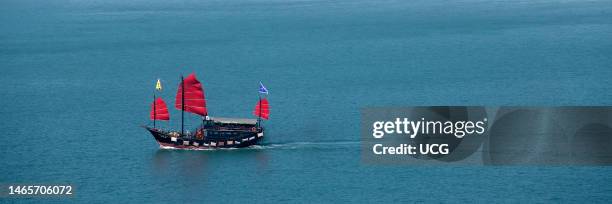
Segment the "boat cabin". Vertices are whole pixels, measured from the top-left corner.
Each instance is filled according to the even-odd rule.
[[[257,119],[237,118],[228,118],[212,117],[208,120],[204,120],[204,128],[206,129],[229,130],[238,130],[253,129],[256,127],[257,123]]]

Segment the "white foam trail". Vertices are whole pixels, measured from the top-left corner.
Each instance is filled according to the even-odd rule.
[[[350,146],[357,146],[361,143],[358,141],[330,141],[328,142],[300,142],[280,143],[276,143],[257,145],[252,146],[249,148],[258,149],[291,149],[314,148],[340,148]]]

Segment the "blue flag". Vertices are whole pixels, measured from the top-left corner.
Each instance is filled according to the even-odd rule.
[[[265,94],[269,94],[268,90],[264,87],[264,86],[260,81],[259,93]]]

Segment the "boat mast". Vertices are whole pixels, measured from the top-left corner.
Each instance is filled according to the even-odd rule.
[[[261,119],[261,108],[262,110],[261,101],[261,96],[262,95],[258,94],[259,100],[259,111],[257,125],[258,129],[260,127]]]
[[[202,123],[200,128],[203,130],[204,128],[205,123],[206,119],[207,116],[203,116],[205,117],[202,117]]]
[[[153,119],[154,123],[154,130],[156,127],[156,100],[155,102],[156,98],[155,92],[154,91],[153,100],[154,98],[153,103],[153,111],[154,115]]]
[[[181,118],[182,116],[181,123],[181,135],[184,135],[184,107],[185,109],[184,98],[185,98],[184,95],[185,91],[184,82],[183,76],[181,74],[181,91],[182,89],[181,98]]]

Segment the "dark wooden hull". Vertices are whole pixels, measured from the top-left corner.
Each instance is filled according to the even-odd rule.
[[[196,137],[180,137],[177,133],[161,131],[161,130],[149,127],[144,127],[149,131],[160,146],[160,148],[167,149],[187,149],[202,150],[207,149],[230,148],[240,148],[258,144],[259,141],[263,139],[263,129],[253,131],[251,130],[234,130],[230,131],[226,130],[204,130],[204,136],[199,139]]]

